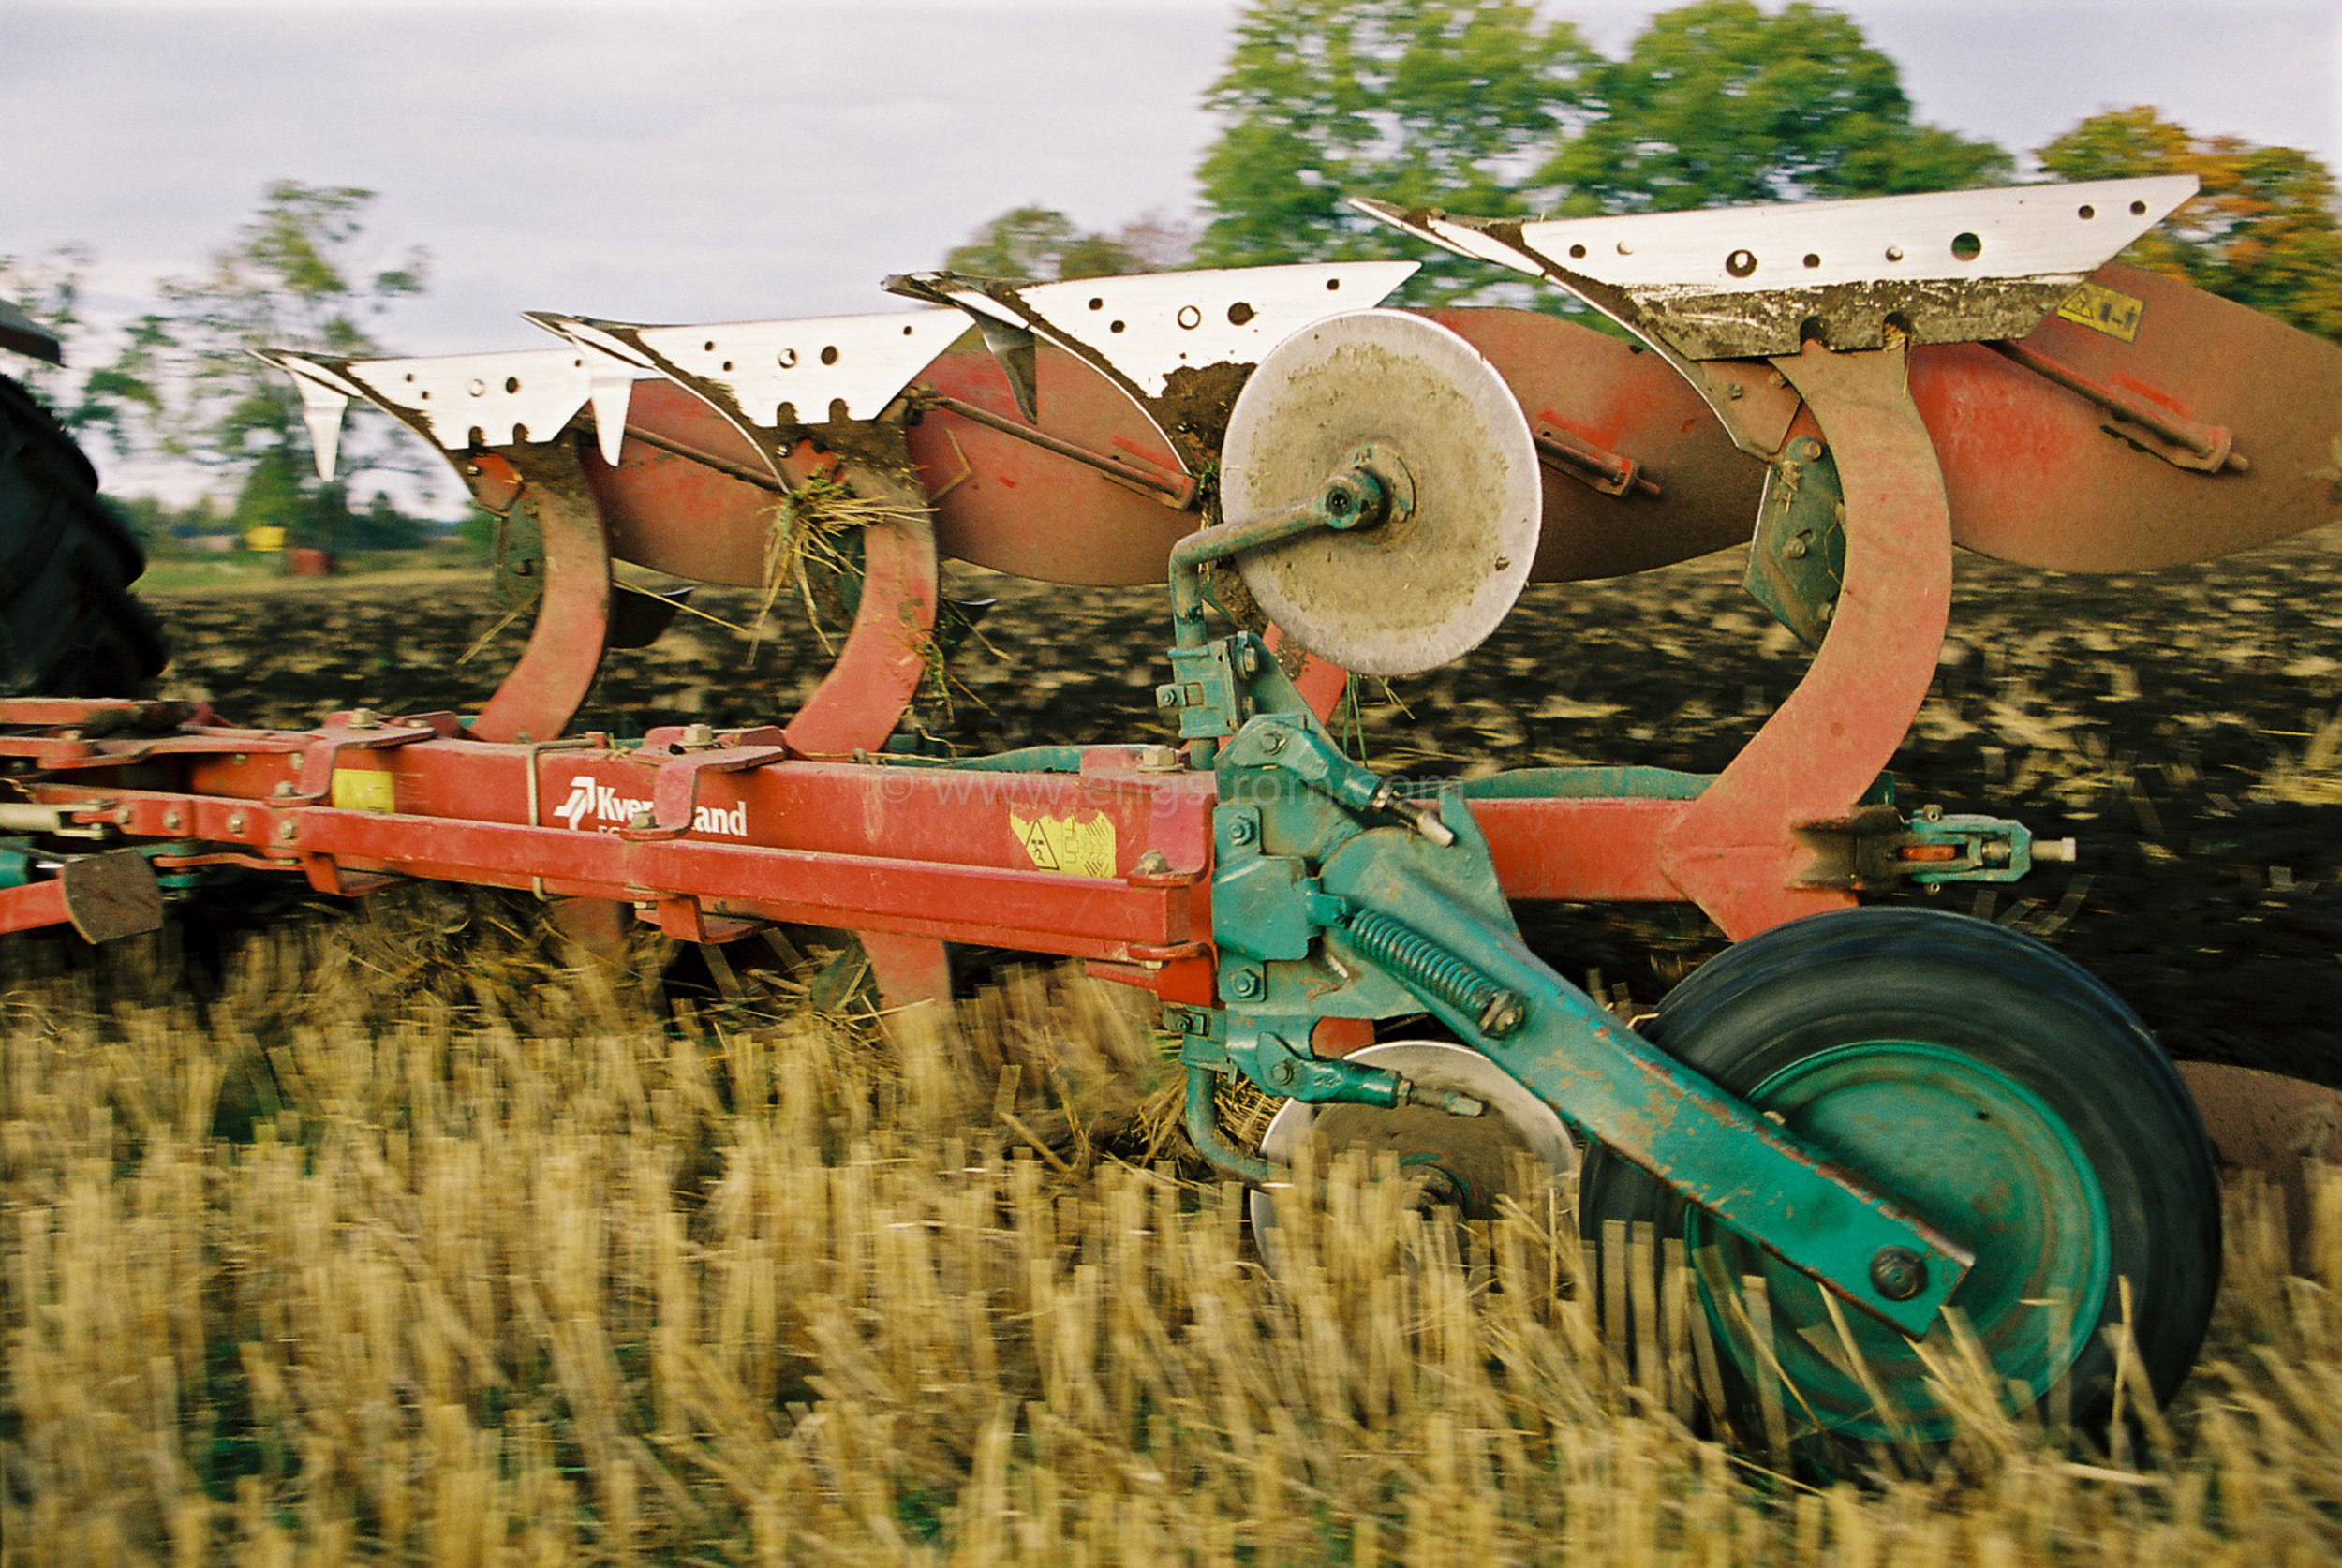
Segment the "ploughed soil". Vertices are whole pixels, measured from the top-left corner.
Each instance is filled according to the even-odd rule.
[[[2015,925],[2057,946],[2121,992],[2179,1058],[2243,1062],[2342,1086],[2342,533],[2328,530],[2209,565],[2121,577],[2068,577],[1965,557],[1935,688],[1895,765],[1901,803],[2018,817],[2043,837],[2076,836],[2082,857],[2009,886],[1952,889],[1941,905]],[[1456,777],[1509,766],[1602,763],[1720,770],[1801,675],[1804,652],[1740,590],[1740,560],[1729,555],[1616,582],[1534,587],[1490,643],[1452,667],[1365,690],[1358,713],[1370,762],[1386,771]],[[482,574],[348,580],[157,599],[176,651],[166,691],[207,698],[235,722],[304,727],[334,708],[476,711],[519,648],[527,620],[500,609]],[[922,704],[927,729],[971,751],[1045,743],[1168,739],[1152,700],[1167,623],[1164,591],[1061,588],[960,570],[947,589],[1000,601],[952,666],[948,699]],[[757,639],[734,629],[755,617],[755,596],[706,590],[652,648],[612,655],[577,727],[630,734],[661,722],[757,723],[786,715],[828,662],[821,643],[785,599]],[[1696,910],[1524,908],[1530,937],[1563,971],[1646,1004],[1722,943]]]

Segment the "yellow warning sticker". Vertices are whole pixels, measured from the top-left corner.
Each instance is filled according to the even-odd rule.
[[[1012,811],[1009,818],[1012,827],[1037,869],[1089,878],[1111,878],[1116,875],[1117,837],[1114,821],[1100,814],[1083,821],[1072,816],[1042,816],[1029,821]]]
[[[2127,343],[2134,342],[2143,310],[2143,301],[2086,279],[2066,298],[2057,310],[2058,317]]]
[[[392,812],[396,808],[393,776],[383,770],[348,768],[334,770],[332,777],[331,802],[335,808],[364,811]]]

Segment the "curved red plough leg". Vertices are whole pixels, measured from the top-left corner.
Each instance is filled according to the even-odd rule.
[[[929,1000],[948,1009],[953,996],[949,944],[938,939],[882,932],[858,932],[855,936],[869,964],[870,975],[882,1006],[892,1009]]]
[[[839,757],[879,749],[897,726],[928,671],[932,634],[939,605],[938,555],[931,515],[916,491],[889,496],[899,502],[894,520],[863,527],[863,582],[854,621],[832,667],[783,731],[783,743],[793,755]],[[949,945],[938,939],[886,933],[858,932],[882,1004],[895,1008],[928,999],[947,1008],[952,998]]]
[[[541,525],[543,544],[543,580],[536,622],[523,653],[469,727],[471,735],[483,741],[521,743],[550,740],[561,734],[589,691],[604,653],[611,613],[610,553],[602,519],[585,484],[582,452],[565,443],[548,448],[511,448],[504,452]]]
[[[793,754],[839,759],[880,748],[900,721],[926,672],[939,600],[937,554],[932,525],[923,510],[905,510],[898,521],[863,528],[864,578],[856,615],[834,664],[783,731],[784,743]]]
[[[1896,752],[1931,686],[1949,615],[1951,572],[1949,510],[1933,441],[1907,392],[1903,349],[1836,353],[1811,345],[1804,354],[1773,362],[1804,397],[1808,414],[1830,442],[1845,494],[1846,549],[1843,592],[1819,651],[1801,683],[1724,772],[1660,835],[1659,858],[1664,873],[1736,940],[1791,919],[1856,902],[1849,889],[1801,885],[1816,860],[1816,846],[1800,832],[1845,822]]]

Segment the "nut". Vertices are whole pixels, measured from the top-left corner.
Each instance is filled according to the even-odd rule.
[[[1927,1283],[1927,1272],[1924,1261],[1919,1254],[1901,1247],[1887,1247],[1878,1250],[1871,1261],[1869,1272],[1872,1284],[1882,1297],[1893,1301],[1907,1301],[1917,1296]]]

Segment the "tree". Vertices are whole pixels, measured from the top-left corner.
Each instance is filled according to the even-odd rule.
[[[79,305],[82,279],[95,258],[85,245],[65,244],[38,256],[0,256],[0,300],[14,305],[61,341],[68,339],[81,322]],[[33,390],[69,430],[75,426],[70,372],[37,360],[9,355],[0,358],[0,369]]]
[[[1526,177],[1579,113],[1581,81],[1595,57],[1567,22],[1544,22],[1520,0],[1255,0],[1240,19],[1228,64],[1205,98],[1224,125],[1198,170],[1209,220],[1197,244],[1197,261],[1212,266],[1388,256],[1427,261],[1416,298],[1448,297],[1490,285],[1496,275],[1484,265],[1426,254],[1422,244],[1346,211],[1341,199],[1354,194],[1490,216],[1527,212]]]
[[[1135,256],[1114,236],[1082,232],[1064,213],[1034,204],[1015,208],[986,223],[969,242],[949,251],[943,260],[946,270],[990,277],[1019,279],[1049,279],[1111,275],[1143,269]]]
[[[1603,65],[1589,85],[1599,112],[1545,165],[1538,178],[1563,193],[1562,210],[1572,214],[1651,210],[1935,190],[2006,182],[2013,173],[2009,156],[1998,147],[1914,122],[1894,62],[1869,45],[1852,20],[1799,0],[1771,16],[1747,0],[1703,0],[1653,18],[1623,60]]]
[[[242,480],[233,521],[239,528],[273,523],[304,542],[331,542],[318,538],[347,507],[313,505],[319,492],[297,394],[284,376],[249,357],[252,348],[281,347],[342,357],[380,354],[366,322],[426,286],[427,256],[418,248],[387,266],[367,261],[367,214],[374,193],[349,186],[314,186],[283,180],[266,187],[257,213],[198,276],[163,281],[161,307],[131,323],[122,352],[88,379],[86,422],[105,426],[122,451],[189,460],[219,467]],[[353,469],[403,466],[386,455],[378,433],[370,442],[363,413],[354,409],[351,436],[343,442],[344,466]]]
[[[2314,333],[2342,340],[2342,212],[2337,212],[2335,178],[2315,155],[2293,148],[2257,144],[2231,136],[2198,137],[2144,105],[2091,115],[2038,152],[2044,170],[2064,179],[2081,180],[2175,173],[2195,174],[2201,192],[2127,251],[2123,259],[2180,278]]]
[[[1140,270],[1154,272],[1177,270],[1191,264],[1197,239],[1197,226],[1193,220],[1163,209],[1150,209],[1124,224],[1114,237]]]

